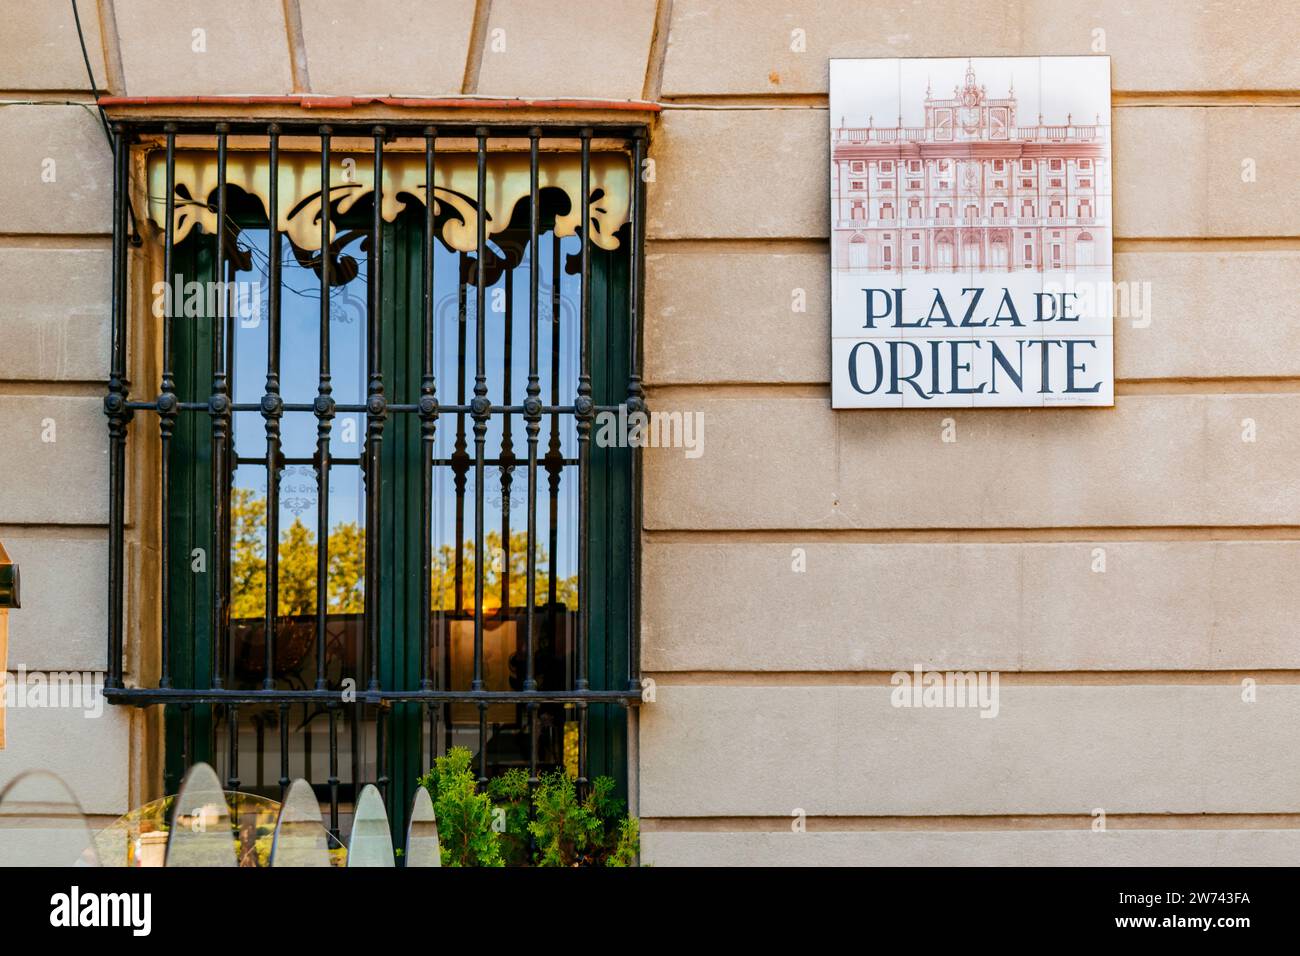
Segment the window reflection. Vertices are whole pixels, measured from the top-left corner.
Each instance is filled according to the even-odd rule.
[[[470,416],[445,413],[438,419],[433,464],[431,603],[429,676],[440,689],[469,689],[473,678],[474,576],[482,563],[484,624],[483,678],[489,690],[522,690],[526,660],[527,526],[527,435],[523,415],[491,417],[485,445],[484,555],[475,549],[474,435]],[[485,364],[491,402],[520,405],[528,379],[529,272],[539,268],[538,375],[544,404],[570,404],[577,388],[579,276],[566,273],[566,262],[580,249],[577,237],[557,241],[549,233],[487,289]],[[577,605],[577,442],[572,417],[545,415],[538,444],[535,606],[535,677],[541,690],[572,689]],[[309,411],[286,411],[281,422],[283,465],[279,490],[278,603],[273,677],[278,688],[309,689],[316,685],[317,564],[322,530],[317,526],[316,417]],[[365,609],[365,414],[340,410],[331,432],[325,676],[332,690],[350,679],[364,689],[369,666],[361,616]],[[235,467],[231,501],[231,620],[226,686],[256,689],[264,684],[268,528],[265,421],[256,410],[234,414]],[[439,402],[464,405],[472,395],[476,362],[474,257],[439,246],[435,256],[435,369]],[[320,287],[317,272],[295,260],[286,243],[282,265],[280,394],[288,405],[312,403],[318,390]],[[331,290],[330,348],[334,398],[341,406],[365,403],[368,257],[366,236],[358,232],[339,247],[355,264],[355,276]],[[267,230],[243,230],[237,241],[251,256],[252,269],[237,278],[260,282],[259,308],[235,322],[231,383],[236,405],[257,405],[265,389],[268,335]],[[386,288],[398,290],[383,335],[397,351],[384,365],[389,402],[413,403],[419,395],[420,329],[419,297],[386,278]],[[384,509],[400,532],[419,534],[419,422],[390,414],[384,437],[384,455],[406,454],[415,471],[397,472],[385,462]],[[242,707],[239,716],[245,788],[279,793],[281,708]],[[363,782],[376,779],[377,709],[364,705],[344,709],[339,720],[339,770],[345,802],[352,800]],[[321,781],[328,756],[328,714],[322,705],[289,707],[289,776]],[[418,627],[403,627],[399,602],[416,600],[395,579],[418,580],[418,550],[397,554],[386,541],[381,572],[387,593],[384,629],[400,660],[421,643]],[[528,765],[530,744],[525,706],[495,703],[487,708],[489,773]],[[575,713],[564,705],[541,705],[539,743],[542,768],[576,761]],[[440,706],[435,753],[459,744],[477,752],[479,709],[474,703]],[[413,667],[385,686],[416,687]]]

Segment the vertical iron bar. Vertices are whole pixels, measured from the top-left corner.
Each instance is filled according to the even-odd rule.
[[[516,458],[514,454],[511,431],[511,414],[502,412],[502,435],[499,461],[502,498],[501,510],[502,548],[501,570],[499,582],[501,592],[500,617],[503,627],[510,605],[510,497]],[[512,399],[512,382],[511,378],[513,323],[513,270],[509,268],[508,263],[503,277],[505,301],[503,339],[503,372],[501,405],[510,406]]]
[[[313,703],[303,703],[303,722],[302,729],[304,769],[303,778],[310,781],[314,778],[313,767],[312,729],[311,722],[313,715],[312,711]]]
[[[279,782],[282,803],[290,785],[289,740],[289,704],[282,701],[279,706],[280,768]]]
[[[458,617],[463,613],[464,529],[464,502],[468,462],[464,411],[457,411],[457,431],[452,457],[452,466],[456,499],[455,528],[455,598],[454,609]],[[465,280],[466,259],[463,252],[458,255],[458,318],[457,405],[463,410],[466,396],[467,289]]]
[[[485,347],[486,343],[486,258],[487,179],[486,172],[487,127],[480,127],[476,130],[477,142],[477,199],[478,203],[476,261],[476,370],[473,400],[471,404],[475,445],[475,484],[474,651],[472,691],[483,690],[484,584],[486,557],[484,543],[484,453],[490,406],[486,381]],[[486,782],[487,752],[486,703],[479,701],[479,782]]]
[[[588,549],[590,484],[590,434],[594,412],[590,368],[591,311],[590,208],[590,150],[592,130],[584,127],[580,132],[581,145],[580,230],[581,247],[580,254],[581,283],[580,292],[579,371],[575,411],[579,459],[578,470],[578,628],[576,654],[577,673],[574,689],[581,692],[588,689],[587,660],[590,620],[590,557]],[[578,721],[578,770],[576,783],[581,794],[587,784],[587,726],[588,710],[586,701],[580,699],[577,703]]]
[[[264,784],[265,738],[265,726],[264,715],[256,713],[252,719],[255,727],[255,785],[260,789]]]
[[[238,791],[240,785],[239,772],[238,711],[238,706],[232,704],[227,707],[227,720],[228,742],[226,790]]]
[[[629,377],[627,401],[628,413],[645,413],[646,406],[641,378],[642,356],[644,293],[645,190],[642,174],[646,145],[645,129],[637,129],[633,141],[630,212],[632,219],[629,234],[631,243],[630,254],[632,273],[629,297]],[[629,558],[629,629],[627,649],[628,690],[639,692],[641,687],[640,656],[640,629],[641,607],[640,580],[640,539],[642,520],[641,493],[642,446],[638,444],[632,451],[630,477],[632,499]]]
[[[363,711],[363,705],[358,696],[347,709],[347,714],[350,749],[350,771],[354,804],[360,793],[361,744],[361,735],[364,730]]]
[[[126,317],[127,271],[126,226],[129,186],[129,162],[128,127],[119,123],[114,126],[114,162],[112,267],[113,271],[110,379],[103,409],[108,418],[110,446],[109,528],[110,532],[109,583],[108,672],[105,685],[114,688],[123,687],[124,571],[125,443],[131,412],[127,405],[129,386],[126,374]]]
[[[191,764],[193,751],[193,706],[189,703],[184,703],[179,706],[182,725],[181,758],[182,777]]]
[[[376,708],[376,778],[375,783],[387,805],[388,791],[388,778],[385,771],[384,762],[384,756],[386,749],[385,728],[386,708],[380,703]]]
[[[428,705],[428,753],[426,770],[431,770],[435,764],[437,749],[437,735],[438,713],[440,705],[432,703]]]
[[[433,486],[432,463],[434,457],[438,408],[434,370],[434,338],[436,246],[435,189],[435,150],[436,128],[425,128],[425,167],[426,195],[423,259],[422,372],[419,403],[421,426],[421,464],[420,555],[419,616],[421,632],[419,676],[421,690],[432,690],[433,684],[429,676],[430,662],[430,636],[432,612],[432,512]]]
[[[367,429],[366,441],[365,500],[366,505],[364,618],[369,648],[370,666],[368,690],[380,689],[380,541],[382,510],[382,469],[381,447],[386,416],[386,402],[382,370],[382,329],[383,217],[383,155],[384,127],[376,125],[373,129],[374,145],[373,163],[374,197],[369,277]]]
[[[214,369],[213,390],[208,406],[213,428],[212,435],[213,551],[208,561],[213,570],[211,675],[210,686],[215,689],[223,688],[227,616],[227,578],[225,573],[229,556],[226,549],[226,514],[228,506],[226,491],[229,476],[228,443],[231,413],[228,380],[227,331],[229,304],[225,233],[228,214],[227,195],[227,144],[228,124],[220,123],[216,125],[218,153],[216,252],[216,273],[218,285],[217,312],[213,326]]]
[[[318,421],[316,459],[318,502],[317,507],[316,642],[317,668],[316,689],[326,689],[326,639],[328,604],[328,543],[329,531],[330,437],[336,402],[333,398],[330,353],[330,210],[331,206],[330,167],[330,126],[321,126],[320,131],[321,144],[320,277],[321,283],[318,393],[314,403],[314,413]]]
[[[540,128],[534,127],[529,132],[530,142],[529,327],[528,375],[524,405],[528,453],[527,498],[525,630],[526,658],[524,692],[534,692],[537,688],[535,669],[536,534],[537,454],[541,415],[540,386],[538,370],[539,282],[542,261],[539,246],[540,219],[539,198],[539,152]],[[538,704],[530,701],[528,705],[529,736],[530,740],[529,773],[530,788],[538,782]]]
[[[281,246],[278,222],[279,126],[273,123],[269,128],[269,172],[268,205],[269,226],[268,327],[267,364],[265,391],[261,405],[266,431],[267,513],[266,538],[265,655],[264,688],[270,690],[275,688],[274,668],[278,609],[279,477],[281,465],[281,445],[280,426],[283,404],[280,393],[281,305],[280,292],[281,270]]]
[[[339,833],[339,780],[338,759],[337,710],[333,705],[329,705],[328,713],[329,727],[329,771],[328,784],[330,796],[330,832],[338,839]]]
[[[558,550],[559,494],[564,468],[558,411],[552,411],[550,418],[550,434],[545,462],[548,473],[549,509],[548,545],[549,549],[548,612],[548,627],[553,649],[560,648],[558,593]],[[551,268],[552,283],[551,306],[552,321],[551,336],[551,378],[550,401],[553,409],[557,409],[560,403],[560,370],[562,295],[561,241],[552,225]],[[572,653],[566,634],[565,649],[566,657]]]
[[[175,126],[169,123],[166,128],[166,187],[163,264],[165,301],[162,322],[162,372],[157,407],[159,419],[160,447],[160,688],[171,688],[171,623],[170,462],[172,438],[179,406],[174,384],[172,337],[177,289],[174,273],[175,153]]]

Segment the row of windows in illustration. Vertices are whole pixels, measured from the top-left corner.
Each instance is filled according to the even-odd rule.
[[[1087,231],[1067,233],[1056,229],[1040,237],[1029,231],[1023,232],[1018,262],[1012,262],[1014,240],[1003,232],[986,236],[973,234],[962,237],[960,244],[960,266],[971,269],[1011,269],[1016,266],[1029,270],[1040,268],[1056,269],[1086,267],[1097,264],[1097,249],[1093,235]],[[905,244],[908,258],[905,264],[895,258],[895,242],[890,233],[874,235],[856,234],[847,242],[847,261],[841,263],[850,269],[907,268],[918,270],[957,268],[958,260],[957,243],[945,235],[922,241],[922,233],[911,233]]]
[[[864,180],[849,180],[849,192],[868,192],[868,183]],[[1079,189],[1093,189],[1093,179],[1087,176],[1078,176],[1073,183]],[[905,189],[921,191],[924,187],[921,180],[904,179]],[[1018,188],[1032,190],[1037,187],[1033,178],[1020,178]],[[877,185],[878,191],[889,191],[895,189],[894,180],[881,180]],[[994,190],[1008,190],[1007,179],[994,179],[990,188]],[[1048,188],[1064,188],[1064,178],[1052,177],[1047,180]],[[940,190],[952,189],[952,180],[938,179],[935,183],[936,188]]]
[[[1006,220],[1011,209],[1006,202],[994,201],[982,207],[980,203],[968,203],[963,210],[963,223],[975,224],[982,218],[994,220]],[[933,212],[930,217],[942,224],[951,224],[955,222],[953,205],[948,202],[935,203]],[[1082,220],[1094,218],[1095,208],[1091,197],[1081,197],[1073,204],[1073,215]],[[1050,219],[1062,219],[1066,217],[1067,206],[1063,198],[1051,198],[1046,205],[1046,216]],[[1019,206],[1018,215],[1021,220],[1038,218],[1040,205],[1032,199],[1024,199]],[[849,219],[863,221],[868,219],[868,206],[864,200],[852,200],[849,207]],[[882,200],[878,206],[878,221],[893,221],[896,215],[894,203]],[[925,217],[921,201],[915,200],[907,204],[907,219],[918,223]]]
[[[901,172],[912,174],[920,174],[923,170],[923,164],[931,166],[932,171],[942,174],[950,172],[953,159],[931,159],[929,160],[910,160],[897,162]],[[850,172],[854,174],[867,174],[869,166],[875,166],[874,175],[895,175],[895,160],[852,160],[848,163]],[[1067,163],[1073,163],[1074,168],[1086,171],[1094,169],[1092,158],[1065,158],[1048,158],[1048,168],[1050,172],[1064,172]],[[1021,159],[1019,163],[1021,173],[1034,173],[1041,159]],[[1006,172],[1009,161],[1004,159],[994,159],[983,161],[989,164],[995,173]]]

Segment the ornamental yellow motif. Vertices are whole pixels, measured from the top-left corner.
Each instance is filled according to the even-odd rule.
[[[473,152],[438,152],[433,193],[440,237],[452,250],[475,252],[480,204],[477,199],[477,158]],[[278,217],[280,229],[297,249],[313,252],[321,247],[320,217],[322,188],[319,153],[283,151],[279,161]],[[628,221],[630,186],[629,157],[623,152],[590,152],[590,193],[587,204],[591,241],[602,250],[618,249],[617,231]],[[181,242],[196,226],[209,235],[216,233],[217,156],[209,150],[176,150],[175,167],[174,241]],[[529,155],[521,152],[488,153],[487,164],[487,238],[506,230],[517,205],[530,195]],[[391,222],[411,203],[427,203],[424,153],[392,151],[384,153],[382,218]],[[561,238],[577,234],[580,216],[581,168],[578,154],[553,152],[539,156],[539,194],[558,189],[568,198],[568,212],[557,216],[555,232]],[[342,153],[332,155],[327,194],[334,219],[374,192],[373,156]],[[268,205],[270,170],[266,152],[230,151],[227,161],[227,184],[257,198],[265,211]],[[166,153],[155,149],[147,156],[148,218],[161,228],[166,215]],[[330,222],[330,242],[337,227]]]

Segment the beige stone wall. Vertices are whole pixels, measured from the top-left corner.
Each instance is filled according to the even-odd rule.
[[[97,85],[131,95],[287,93],[646,98],[665,103],[652,137],[646,324],[647,377],[654,406],[704,412],[705,455],[646,452],[643,664],[657,691],[641,717],[638,770],[645,858],[655,863],[1288,863],[1300,852],[1299,652],[1295,582],[1300,566],[1300,236],[1300,35],[1287,6],[1268,2],[934,0],[924,3],[701,0],[437,0],[234,0],[218,5],[168,0],[79,0]],[[1116,319],[1116,406],[1097,410],[831,412],[828,385],[827,57],[1090,53],[1101,43],[1112,58],[1117,282],[1150,283],[1150,320]],[[88,84],[67,5],[0,0],[0,99],[30,103],[0,107],[0,442],[5,462],[0,535],[24,569],[28,601],[12,618],[11,666],[103,668],[106,436],[99,404],[106,363],[110,154],[89,108]],[[151,735],[116,710],[77,727],[12,715],[0,780],[31,764],[61,771],[95,813],[115,813],[150,788]],[[889,674],[916,666],[1000,672],[1000,716],[891,708]],[[151,558],[137,529],[130,559],[145,568]],[[41,442],[43,419],[57,420],[58,443]],[[1243,679],[1258,681],[1256,703],[1242,702]],[[1107,813],[1108,833],[1090,831],[1096,809]],[[807,814],[807,833],[790,831],[794,811]],[[56,159],[56,181],[41,181],[45,159]],[[950,416],[958,441],[940,440]]]
[[[673,104],[654,143],[661,176],[652,193],[647,355],[656,404],[704,410],[707,442],[703,458],[651,455],[646,482],[645,668],[657,678],[657,701],[642,716],[640,775],[647,859],[656,863],[1109,864],[1294,862],[1300,806],[1287,764],[1300,749],[1289,731],[1300,666],[1290,582],[1299,570],[1300,479],[1295,470],[1299,320],[1288,302],[1300,283],[1299,102],[1295,22],[1268,3],[1101,3],[745,4],[674,0],[660,95]],[[827,56],[1092,53],[1100,31],[1113,62],[1116,282],[1150,283],[1150,322],[1116,319],[1117,405],[1109,410],[833,412],[829,409],[826,163]],[[890,673],[917,667],[1000,672],[1000,715],[891,707]],[[1242,679],[1258,680],[1258,702],[1242,702]],[[807,53],[790,51],[791,30],[804,30]],[[794,289],[806,293],[807,313],[791,311]],[[1091,831],[1095,810],[1106,812],[1108,833]],[[956,443],[940,440],[945,417],[955,422]],[[1257,441],[1242,442],[1243,420],[1256,422]],[[1256,181],[1241,181],[1245,158],[1255,160]],[[807,814],[806,833],[791,832],[797,810]]]

